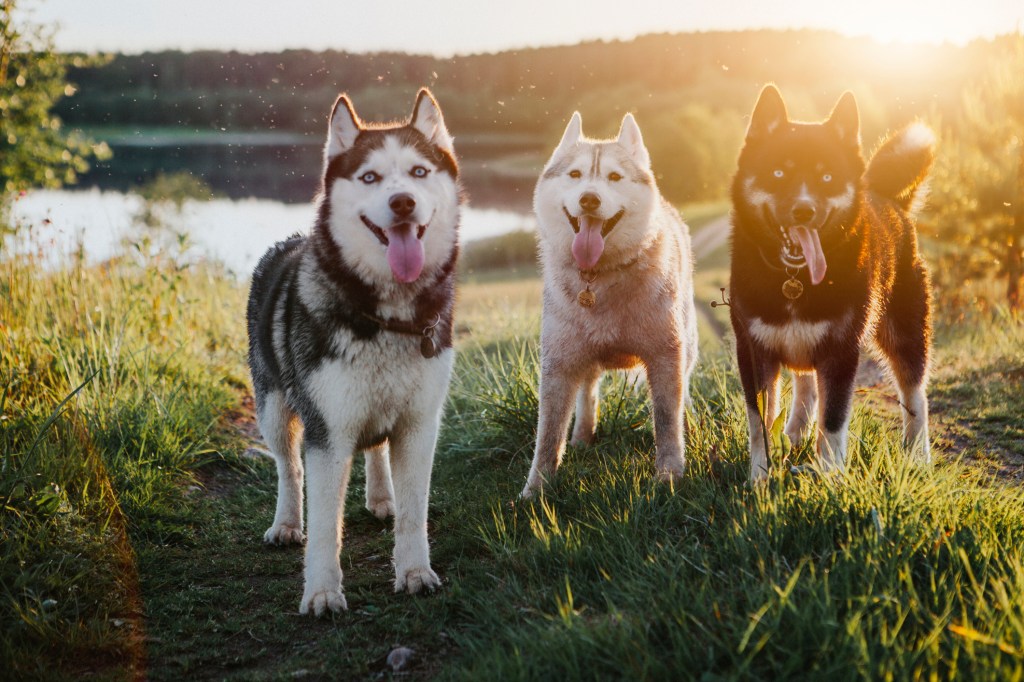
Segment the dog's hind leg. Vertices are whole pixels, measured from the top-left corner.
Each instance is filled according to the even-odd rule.
[[[344,504],[355,445],[350,439],[330,438],[328,443],[307,443],[307,493],[309,509],[308,534],[305,557],[304,590],[299,613],[321,615],[328,611],[337,612],[348,608],[342,589],[343,574],[340,566],[339,555],[342,546]]]
[[[909,275],[902,271],[890,299],[886,316],[879,325],[875,341],[886,356],[900,395],[904,440],[912,455],[924,463],[931,462],[928,426],[928,404],[926,391],[930,344],[930,315],[928,274],[920,264]]]
[[[794,372],[792,380],[793,388],[793,396],[791,412],[785,427],[785,433],[795,447],[807,437],[810,424],[816,414],[818,397],[815,375],[813,372]]]
[[[583,380],[582,384],[577,393],[575,416],[575,420],[570,443],[574,445],[586,445],[592,443],[595,435],[599,412],[599,406],[601,371],[595,367],[594,372]]]
[[[684,348],[684,367],[683,388],[684,410],[691,410],[693,406],[690,390],[690,384],[693,372],[697,363],[699,348],[699,340],[697,324],[697,314],[691,297],[687,313],[686,334]]]
[[[388,443],[383,443],[377,446],[368,448],[364,451],[366,484],[365,495],[365,508],[382,520],[394,514],[394,491],[392,479]]]
[[[527,482],[521,494],[522,498],[529,498],[542,487],[546,479],[557,470],[565,450],[566,434],[571,413],[573,396],[579,386],[576,380],[565,375],[542,371],[536,449]]]
[[[275,460],[278,478],[278,490],[276,508],[273,524],[264,534],[264,542],[268,544],[301,544],[303,540],[303,467],[300,450],[302,434],[301,424],[294,412],[288,407],[281,391],[272,391],[264,396],[257,411],[257,420],[259,428]]]

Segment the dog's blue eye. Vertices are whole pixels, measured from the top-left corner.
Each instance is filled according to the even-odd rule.
[[[360,176],[359,179],[366,184],[372,184],[380,180],[380,176],[376,172],[372,171],[368,171]]]
[[[774,177],[779,178],[783,178],[784,174],[783,170],[779,169],[776,169],[773,173]]]
[[[822,177],[823,182],[827,183],[831,182],[832,178],[831,174],[825,173]]]
[[[411,173],[412,176],[418,178],[426,178],[430,171],[422,166],[416,166],[412,168]]]
[[[581,171],[577,170],[573,170],[569,172],[569,177],[575,179],[579,179],[582,175]]]
[[[608,179],[612,182],[616,182],[621,181],[622,177],[619,173],[613,172],[608,175]]]

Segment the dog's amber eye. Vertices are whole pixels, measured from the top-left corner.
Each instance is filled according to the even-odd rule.
[[[619,173],[613,172],[608,175],[608,179],[612,182],[616,182],[621,181],[622,177]]]
[[[784,175],[784,171],[780,169],[776,169],[773,173],[774,177],[778,178],[782,178]]]
[[[832,178],[831,174],[825,173],[822,177],[822,181],[826,183],[827,183],[831,182]]]
[[[366,184],[372,184],[380,180],[380,175],[373,171],[368,171],[359,177],[359,179]]]
[[[573,170],[569,172],[569,177],[575,179],[579,179],[582,175],[581,171],[577,170]]]
[[[410,173],[413,177],[420,178],[425,178],[429,174],[429,170],[422,166],[416,166],[412,168]]]

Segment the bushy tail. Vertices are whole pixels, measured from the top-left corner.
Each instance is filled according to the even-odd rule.
[[[869,162],[865,177],[869,190],[894,201],[906,211],[913,213],[922,207],[927,196],[927,175],[934,158],[935,135],[928,126],[920,122],[915,122],[887,138],[875,152]]]

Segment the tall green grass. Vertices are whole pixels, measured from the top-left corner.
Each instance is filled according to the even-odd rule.
[[[302,669],[314,675],[382,675],[383,657],[396,641],[417,649],[413,676],[449,679],[1021,679],[1024,674],[1024,497],[1005,469],[1021,449],[1020,319],[976,313],[969,324],[944,319],[938,328],[932,398],[937,464],[921,468],[908,463],[899,444],[898,414],[887,401],[856,398],[849,472],[829,479],[793,478],[780,465],[767,488],[747,488],[746,416],[729,348],[704,336],[688,422],[688,474],[672,487],[654,482],[654,438],[645,386],[618,374],[605,379],[597,443],[569,450],[559,475],[536,502],[517,500],[533,451],[537,413],[539,299],[536,282],[484,282],[462,291],[458,359],[436,460],[430,512],[433,564],[446,582],[440,593],[422,599],[390,594],[390,531],[361,509],[358,465],[350,492],[343,563],[352,612],[316,624],[293,615],[301,587],[300,551],[263,549],[258,537],[273,515],[273,466],[264,460],[220,478],[216,496],[191,491],[203,464],[230,460],[245,444],[225,428],[232,419],[252,418],[239,405],[245,387],[244,286],[211,267],[153,256],[92,266],[76,261],[57,272],[28,257],[0,261],[0,669],[12,678],[282,678]],[[806,444],[793,457],[811,456]]]
[[[0,543],[0,667],[13,677],[68,676],[141,666],[144,606],[140,600],[132,542],[142,538],[162,543],[188,542],[188,529],[180,524],[184,489],[199,464],[218,457],[218,425],[228,410],[237,406],[244,377],[240,359],[244,341],[237,326],[217,323],[242,307],[242,288],[211,267],[185,268],[155,256],[140,263],[123,259],[92,267],[78,260],[61,270],[48,269],[32,256],[0,259],[0,484],[2,509]]]
[[[897,415],[858,403],[853,423],[851,465],[844,475],[821,479],[791,477],[779,465],[768,488],[748,489],[745,417],[737,378],[725,350],[706,348],[692,388],[696,406],[689,416],[689,471],[673,488],[653,482],[653,436],[644,395],[617,378],[606,380],[598,445],[570,451],[556,481],[539,502],[512,502],[527,471],[536,414],[536,353],[532,346],[514,346],[463,358],[448,432],[453,450],[481,449],[510,470],[510,479],[492,498],[491,518],[479,521],[491,584],[469,596],[467,621],[458,641],[464,655],[443,676],[455,679],[1020,679],[1024,673],[1024,498],[1018,489],[956,463],[957,452],[942,452],[935,467],[914,466],[900,447]],[[978,355],[1003,353],[1008,336],[1020,339],[1020,328],[1010,325],[990,332]]]

